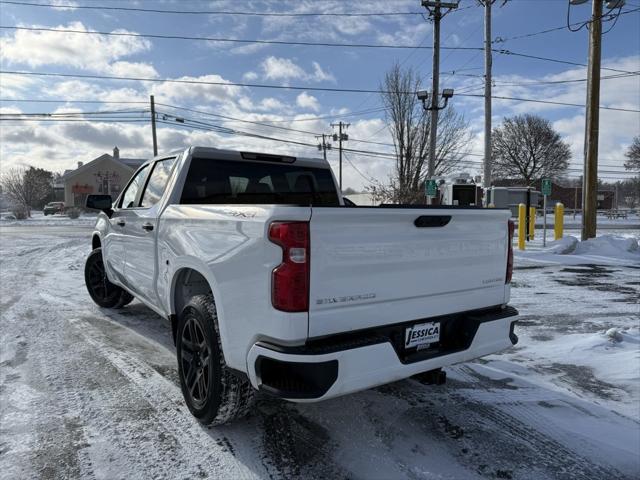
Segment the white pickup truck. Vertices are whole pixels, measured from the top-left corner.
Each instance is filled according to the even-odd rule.
[[[356,207],[342,199],[328,162],[315,159],[194,147],[148,161],[138,170],[114,203],[108,195],[89,195],[86,207],[101,210],[92,238],[93,249],[86,262],[85,277],[89,294],[100,307],[120,308],[135,297],[171,322],[182,389],[188,408],[201,422],[222,424],[248,412],[256,389],[295,402],[319,401],[431,371],[442,381],[442,367],[506,349],[518,341],[513,329],[517,311],[509,306],[513,228],[508,210],[468,207],[404,206]]]

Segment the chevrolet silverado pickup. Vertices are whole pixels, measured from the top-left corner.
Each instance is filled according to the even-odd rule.
[[[408,206],[354,207],[343,200],[327,161],[280,155],[192,147],[180,152],[154,158],[141,166],[115,201],[108,195],[89,195],[86,207],[101,210],[92,237],[92,249],[85,266],[85,280],[90,296],[102,308],[120,308],[136,298],[170,321],[177,352],[178,372],[186,404],[194,416],[205,424],[223,424],[248,413],[257,390],[294,402],[320,401],[427,372],[443,373],[440,368],[506,349],[518,341],[513,329],[517,311],[508,305],[513,258],[512,245],[513,228],[508,210],[473,207]]]

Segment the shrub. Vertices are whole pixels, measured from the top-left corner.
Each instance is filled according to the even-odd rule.
[[[12,213],[15,218],[15,219],[20,220],[26,219],[29,217],[29,213],[28,209],[24,206],[16,206],[12,209]]]
[[[68,209],[67,208],[66,212],[69,218],[74,219],[76,219],[80,217],[81,212],[79,208],[73,207]]]

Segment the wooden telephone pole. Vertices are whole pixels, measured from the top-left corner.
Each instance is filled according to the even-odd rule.
[[[592,7],[592,16],[589,31],[589,46],[586,112],[585,147],[585,154],[583,188],[583,203],[582,232],[581,237],[583,241],[596,236],[597,196],[597,176],[599,120],[600,86],[602,23],[603,0],[593,0]]]
[[[150,99],[151,124],[152,130],[153,152],[153,157],[157,156],[158,152],[157,146],[156,125],[156,120],[155,107],[154,96],[151,94]]]
[[[348,140],[348,135],[345,133],[343,133],[343,129],[345,130],[351,125],[341,121],[337,124],[331,124],[332,127],[338,127],[338,134],[333,134],[333,140],[338,141],[339,147],[339,184],[340,192],[342,192],[342,142]]]

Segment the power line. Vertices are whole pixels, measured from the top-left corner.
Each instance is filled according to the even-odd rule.
[[[226,116],[210,112],[183,107],[168,104],[158,103],[156,104],[163,106],[205,115],[229,119],[234,121],[238,121],[246,123],[253,123],[280,129],[284,129],[293,131],[297,131],[314,135],[319,135],[319,133],[282,127],[262,122],[245,120],[234,117]],[[337,115],[316,116],[311,118],[280,120],[266,120],[269,122],[276,123],[308,121],[332,118],[340,118],[357,115],[364,113],[370,113],[387,110],[383,107],[352,112],[347,114]]]
[[[309,87],[285,85],[274,85],[228,82],[219,82],[196,80],[151,78],[139,77],[110,76],[82,74],[70,74],[47,72],[33,72],[0,70],[0,74],[72,78],[79,78],[105,80],[132,81],[143,81],[160,83],[164,82],[169,83],[197,84],[204,85],[214,85],[230,87],[233,86],[253,88],[280,89],[285,90],[308,91],[336,92],[343,93],[391,93],[383,90],[347,88],[317,87]],[[491,96],[495,99],[519,101],[585,108],[584,105],[562,102],[500,96]],[[636,113],[640,113],[640,110],[628,109],[613,107],[600,106],[600,109]],[[483,95],[471,94],[460,94],[460,96],[477,97],[484,97]],[[415,94],[417,92],[393,92],[396,93]]]
[[[91,122],[100,123],[147,123],[148,119],[137,117],[131,117],[117,118],[111,117],[109,118],[56,118],[52,119],[42,118],[0,118],[0,122],[14,121],[23,122],[78,122],[93,123]]]
[[[492,49],[493,52],[498,54],[505,55],[521,57],[525,58],[551,62],[556,63],[576,66],[587,67],[587,64],[565,60],[556,59],[552,58],[539,56],[517,52],[515,52],[505,49]],[[606,70],[621,73],[638,75],[638,73],[630,71],[613,68],[601,67],[601,70]]]
[[[32,103],[67,103],[90,104],[148,104],[148,101],[115,101],[93,100],[85,100],[63,99],[56,100],[52,99],[22,99],[0,98],[0,102],[9,102]]]
[[[585,82],[589,79],[585,78],[581,78],[579,79],[557,80],[544,81],[522,82],[516,83],[500,82],[496,82],[495,85],[500,86],[520,86],[539,85],[556,84],[560,84],[581,82]],[[640,71],[636,71],[628,74],[620,74],[605,76],[600,77],[601,80],[614,79],[625,78],[640,75]]]
[[[114,101],[92,100],[58,99],[46,99],[0,98],[0,102],[33,103],[66,103],[89,104],[148,104],[148,101]],[[386,107],[377,107],[358,111],[354,111],[347,113],[330,115],[316,116],[301,118],[297,118],[299,115],[289,118],[285,118],[277,120],[268,120],[273,123],[298,122],[316,121],[317,120],[343,118],[385,111]],[[183,107],[173,106],[173,108],[185,108]],[[170,106],[165,104],[164,106]]]
[[[186,118],[182,118],[183,122],[179,123],[171,122],[164,119],[159,119],[158,123],[169,125],[175,127],[182,127],[231,135],[238,135],[284,143],[316,149],[317,145],[305,142],[279,138],[275,137],[237,130],[217,125]],[[129,119],[102,119],[93,117],[89,118],[34,118],[8,118],[2,121],[14,121],[25,122],[30,121],[41,122],[45,121],[58,122],[85,122],[108,123],[134,123],[147,122],[147,119],[136,117]],[[391,153],[380,152],[345,148],[344,151],[356,154],[360,156],[390,160],[388,159],[396,160],[395,154]],[[467,168],[480,168],[482,161],[467,160],[461,158],[455,161],[460,166]],[[635,175],[635,172],[625,171],[607,170],[603,169],[598,172],[605,175],[609,174],[622,175]],[[565,171],[581,173],[583,169],[570,167]],[[475,155],[472,153],[460,152],[461,155]]]
[[[178,79],[168,79],[141,77],[111,76],[84,74],[70,74],[47,72],[32,72],[18,71],[0,70],[0,74],[26,75],[52,77],[75,78],[95,79],[102,80],[137,81],[144,81],[160,83],[164,82],[171,83],[193,84],[200,85],[213,85],[231,87],[235,86],[239,87],[258,88],[280,89],[285,90],[312,91],[355,93],[389,93],[384,91],[368,89],[358,89],[354,88],[350,89],[343,88],[321,87],[308,87],[284,85],[272,85],[248,83],[194,80]],[[414,93],[412,92],[402,92],[405,93]]]
[[[216,10],[179,10],[135,7],[121,7],[99,6],[69,4],[39,3],[26,2],[10,0],[1,0],[0,4],[6,4],[33,7],[39,7],[59,9],[63,8],[70,9],[78,9],[108,11],[115,11],[138,12],[162,14],[195,15],[217,15],[240,16],[271,17],[376,17],[399,16],[421,16],[423,12],[405,11],[377,12],[266,12],[244,11]],[[459,11],[475,7],[475,5],[471,5],[459,9]]]
[[[362,178],[371,183],[377,183],[373,177],[368,177],[370,176],[366,175],[360,171],[346,154],[343,155],[345,159],[350,165]]]
[[[89,30],[64,29],[44,27],[35,27],[13,26],[0,25],[0,29],[23,31],[29,31],[94,35],[123,37],[146,38],[172,40],[205,41],[212,42],[251,44],[269,44],[278,45],[301,46],[335,47],[344,48],[365,48],[374,49],[378,48],[391,49],[411,49],[430,50],[434,48],[430,46],[419,45],[370,44],[362,43],[344,43],[322,42],[289,41],[251,39],[239,39],[212,37],[155,34],[130,32],[112,32]],[[440,47],[444,50],[471,51],[480,49],[477,47],[452,47]]]
[[[513,40],[522,39],[549,33],[556,31],[566,30],[568,26],[572,26],[571,27],[584,24],[586,22],[582,21],[580,22],[575,22],[568,25],[567,24],[560,26],[547,29],[539,31],[522,34],[504,38],[505,37],[497,37],[493,43],[502,43]],[[635,8],[633,9],[620,12],[620,16],[621,15],[632,13],[640,11],[640,8]],[[613,19],[613,17],[618,15],[611,14],[601,16],[604,21],[606,17],[611,17],[608,19]]]
[[[257,121],[247,120],[229,116],[208,112],[206,111],[171,105],[157,102],[156,105],[167,107],[199,114],[228,120],[234,122],[239,122],[253,124],[266,127],[283,130],[295,132],[303,133],[315,136],[320,134],[317,132],[311,132],[313,131],[295,129],[281,126],[273,125]]]
[[[144,109],[142,110],[103,110],[99,111],[79,112],[49,112],[23,113],[25,112],[17,113],[0,113],[0,117],[10,115],[33,116],[44,116],[53,118],[57,117],[76,116],[92,115],[115,114],[149,113],[149,109]]]
[[[585,108],[585,105],[571,103],[542,100],[531,99],[512,97],[500,96],[496,96],[492,95],[491,98],[494,99],[538,103],[555,105],[562,106],[567,106]],[[640,110],[633,109],[629,109],[614,107],[609,107],[599,106],[600,109],[634,113],[640,113]],[[476,94],[467,94],[463,93],[458,96],[475,97],[484,98],[484,95]]]
[[[280,12],[263,12],[241,11],[213,10],[179,10],[131,7],[94,6],[69,4],[68,5],[48,3],[36,3],[6,0],[1,0],[0,4],[7,4],[34,7],[78,9],[109,11],[122,11],[167,14],[194,15],[218,15],[241,16],[274,17],[361,17],[398,16],[420,16],[422,12],[401,11],[391,12]]]
[[[342,43],[290,41],[218,38],[214,37],[194,37],[177,35],[143,34],[132,32],[108,32],[88,30],[61,29],[42,27],[24,27],[0,25],[0,29],[32,31],[43,31],[55,33],[65,33],[112,36],[180,40],[226,42],[248,44],[268,44],[302,46],[336,47],[341,48],[362,48],[409,49],[432,50],[433,46],[419,45],[368,44]],[[531,59],[569,65],[586,67],[587,65],[582,63],[546,57],[511,51],[507,49],[492,49],[492,52],[502,55],[516,56]],[[483,47],[439,47],[443,50],[472,51],[483,52]],[[602,67],[602,70],[614,71],[620,73],[637,74],[639,73],[619,69]]]

